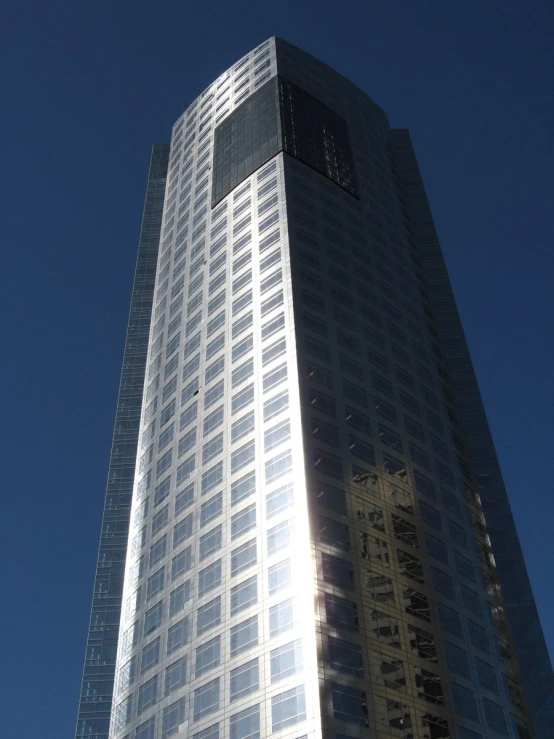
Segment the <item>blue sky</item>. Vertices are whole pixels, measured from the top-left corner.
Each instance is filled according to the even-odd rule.
[[[411,130],[482,389],[551,653],[554,649],[554,591],[552,583],[554,499],[551,468],[553,442],[552,333],[554,260],[552,254],[553,151],[552,38],[554,7],[549,0],[480,0],[282,1],[278,3],[190,3],[180,0],[8,0],[3,7],[0,34],[2,125],[0,176],[3,254],[0,297],[4,319],[2,372],[4,531],[2,538],[5,603],[1,616],[4,645],[0,674],[4,701],[0,733],[11,739],[70,737],[74,729],[116,396],[151,143],[168,140],[172,123],[201,89],[252,47],[271,35],[280,35],[317,56],[353,80],[385,109],[393,125]]]

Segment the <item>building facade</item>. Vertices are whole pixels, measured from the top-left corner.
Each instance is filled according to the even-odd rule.
[[[426,739],[552,736],[552,671],[468,352],[408,132],[390,130],[386,116],[363,92],[321,62],[279,39],[268,40],[226,71],[188,107],[173,128],[171,143],[153,149],[117,413],[76,739],[255,739],[262,736],[355,739],[394,737]]]

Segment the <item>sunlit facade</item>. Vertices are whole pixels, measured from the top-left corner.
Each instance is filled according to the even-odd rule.
[[[480,487],[459,393],[468,387],[455,369],[463,337],[408,134],[390,130],[385,114],[360,90],[322,63],[279,39],[270,39],[229,68],[188,107],[173,128],[171,146],[155,146],[151,166],[137,270],[117,416],[76,739],[253,739],[266,736],[319,739],[533,737],[533,731],[482,508],[487,506],[487,489]],[[535,721],[549,706],[536,695]],[[542,664],[544,687],[552,677],[549,663]],[[456,319],[456,337],[447,336]]]

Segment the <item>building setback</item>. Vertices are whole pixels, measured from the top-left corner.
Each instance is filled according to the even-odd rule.
[[[77,727],[76,739],[255,739],[272,735],[279,739],[424,739],[545,738],[554,736],[554,678],[475,376],[408,131],[390,129],[385,113],[354,85],[318,60],[275,37],[262,44],[224,73],[187,108],[173,128],[171,143],[153,148],[125,349]]]

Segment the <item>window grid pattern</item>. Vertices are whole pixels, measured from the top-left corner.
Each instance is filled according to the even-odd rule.
[[[509,724],[511,713],[524,731],[527,719],[484,520],[459,422],[449,377],[416,252],[410,246],[386,118],[357,88],[313,58],[277,39],[268,41],[232,67],[190,105],[175,126],[170,151],[141,420],[110,733],[116,739],[170,736],[187,719],[194,737],[249,736],[286,731],[300,737],[326,730],[343,737],[367,728],[387,736],[394,729],[422,726],[433,737],[449,737],[456,731],[459,714],[478,735]],[[352,151],[341,148],[342,133],[330,122],[325,152],[307,140],[310,115],[295,122],[296,154],[265,159],[218,201],[211,201],[214,130],[278,74],[288,81],[287,101],[314,99],[343,120]],[[307,491],[313,541],[298,527]],[[324,701],[320,710],[315,661],[315,638],[322,661],[318,667]],[[303,568],[311,578],[309,547],[315,552],[313,583],[297,579]],[[315,593],[315,624],[302,623],[309,614]],[[295,557],[299,548],[307,557],[302,568]],[[308,490],[301,482],[304,463]]]
[[[277,407],[269,422],[263,418],[264,403],[279,395],[297,373],[289,337],[293,331],[282,157],[268,162],[212,209],[209,201],[213,132],[224,96],[231,111],[247,86],[238,91],[233,70],[205,92],[185,113],[177,142],[173,139],[160,250],[140,439],[138,478],[135,491],[118,662],[116,700],[118,723],[113,722],[114,737],[135,736],[133,731],[172,731],[184,715],[197,735],[209,730],[232,708],[240,716],[245,704],[262,703],[262,716],[271,716],[271,696],[298,685],[299,674],[284,675],[278,687],[270,687],[270,652],[279,645],[279,638],[270,639],[269,612],[274,603],[305,598],[308,591],[302,579],[281,577],[280,563],[292,560],[292,540],[286,537],[268,539],[268,532],[303,509],[307,524],[305,492],[295,493],[295,470],[302,466],[299,413],[292,419],[289,404]],[[266,497],[282,486],[288,486],[288,509],[266,515]],[[251,69],[250,90],[257,84],[258,53],[239,70]],[[301,640],[301,621],[295,621],[286,637]],[[261,51],[275,70],[273,42]],[[308,538],[303,536],[303,556],[309,558]],[[165,710],[177,700],[183,701],[171,712]],[[272,596],[269,582],[278,584]],[[315,637],[312,662],[315,671]]]
[[[349,637],[354,648],[332,646],[333,666],[326,665],[322,689],[329,696],[345,671],[352,668],[352,649],[362,648],[363,678],[358,672],[359,704],[366,706],[366,719],[361,708],[346,718],[354,697],[337,694],[337,708],[327,717],[329,732],[343,731],[344,722],[375,726],[399,726],[398,716],[408,716],[415,726],[424,721],[435,722],[449,736],[447,725],[457,725],[451,709],[450,673],[442,661],[441,640],[448,632],[440,619],[446,606],[459,621],[458,642],[466,648],[472,668],[466,681],[477,695],[483,695],[483,680],[476,682],[480,652],[468,638],[465,623],[477,622],[489,641],[510,652],[485,523],[463,442],[443,355],[437,340],[433,315],[420,282],[417,258],[411,250],[388,148],[388,127],[380,112],[337,74],[331,83],[312,59],[278,40],[279,73],[340,112],[347,120],[362,200],[360,205],[337,187],[291,158],[285,161],[293,282],[300,295],[297,306],[302,391],[304,439],[313,439],[309,480],[313,521],[322,514],[333,523],[319,523],[315,534],[318,553],[321,643]],[[491,648],[489,686],[498,685],[507,663]],[[496,700],[525,724],[527,717],[515,704],[497,693]],[[475,729],[484,733],[484,712],[479,708]],[[390,689],[399,691],[398,706],[391,706]]]

